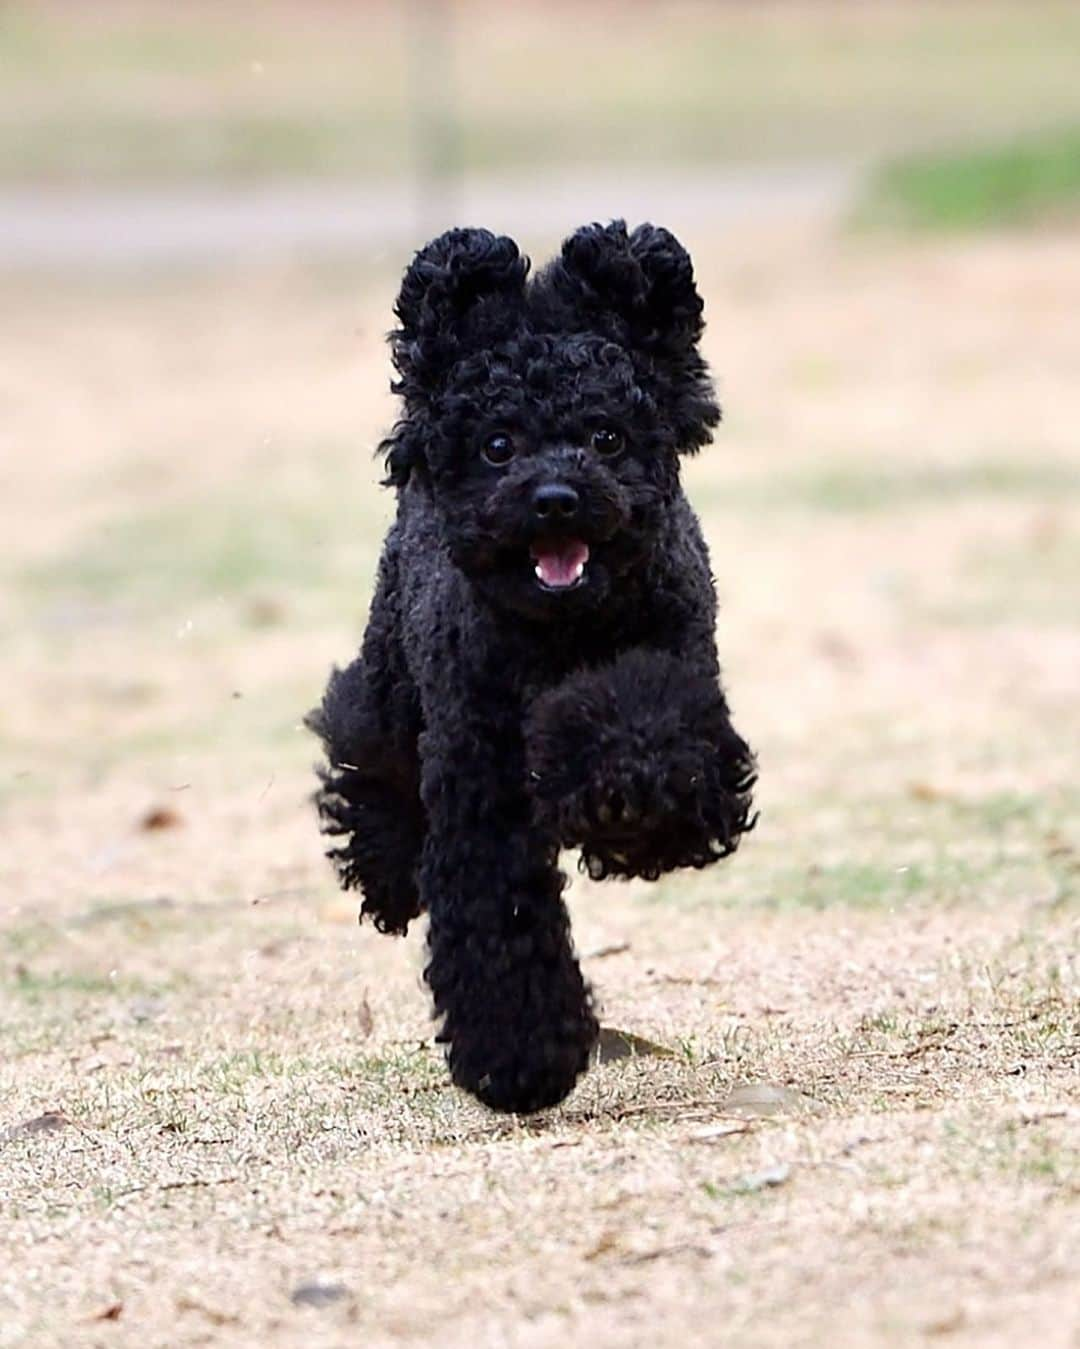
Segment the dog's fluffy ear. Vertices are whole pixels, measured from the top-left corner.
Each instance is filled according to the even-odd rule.
[[[498,340],[517,324],[524,301],[525,281],[530,265],[512,239],[477,228],[458,228],[447,231],[418,252],[405,273],[394,310],[401,325],[390,334],[392,359],[399,376],[392,389],[404,397],[409,412],[423,406],[438,392],[451,365],[469,351]],[[408,414],[378,448],[387,466],[387,483],[400,488],[425,465],[421,429]]]
[[[697,290],[690,255],[668,230],[646,223],[629,233],[622,220],[606,225],[594,224],[583,227],[564,241],[559,259],[552,266],[547,277],[557,296],[600,331],[607,331],[622,344],[667,357],[681,357],[696,345],[703,329],[703,302]]]
[[[702,300],[695,283],[691,258],[683,246],[668,230],[646,223],[629,232],[623,220],[606,225],[594,224],[583,227],[564,241],[560,257],[545,270],[543,281],[564,323],[568,311],[580,323],[649,358],[660,399],[668,413],[680,450],[693,452],[708,442],[720,416],[713,385],[697,347],[704,327]]]
[[[401,326],[390,335],[394,363],[403,380],[400,390],[407,397],[432,392],[450,365],[478,341],[489,344],[514,325],[520,313],[529,263],[512,239],[476,227],[449,230],[419,251],[406,271],[394,310]]]

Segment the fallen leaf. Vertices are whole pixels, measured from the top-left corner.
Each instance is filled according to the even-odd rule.
[[[110,1304],[99,1311],[90,1315],[85,1319],[89,1322],[116,1321],[120,1319],[124,1310],[124,1304],[118,1301]]]
[[[245,618],[251,626],[261,628],[275,626],[281,623],[286,616],[285,607],[279,599],[269,596],[260,596],[253,599],[247,607]]]
[[[199,1313],[213,1324],[219,1326],[239,1324],[240,1318],[233,1314],[224,1312],[200,1302],[190,1297],[185,1296],[177,1299],[176,1306],[179,1311],[189,1311]]]
[[[320,921],[336,924],[355,924],[357,920],[357,914],[355,902],[344,898],[333,898],[320,905],[318,913]]]
[[[966,1317],[962,1308],[958,1308],[935,1319],[924,1326],[924,1333],[930,1335],[944,1335],[953,1333],[966,1325]]]
[[[289,1295],[293,1305],[320,1308],[328,1306],[348,1296],[348,1290],[344,1284],[316,1279],[298,1284]]]
[[[139,828],[144,831],[158,831],[171,829],[179,827],[184,823],[183,816],[173,807],[166,805],[159,805],[148,810],[141,818],[139,822]]]
[[[1047,856],[1055,858],[1072,858],[1075,854],[1075,848],[1056,831],[1050,831],[1045,836],[1044,840],[1047,850]]]
[[[303,939],[296,936],[288,936],[269,941],[258,947],[258,954],[265,958],[277,958],[290,950]]]
[[[669,1048],[634,1034],[609,1027],[602,1027],[593,1053],[594,1064],[604,1064],[627,1058],[645,1057],[675,1058],[675,1052]]]
[[[610,1229],[603,1232],[593,1246],[585,1253],[583,1258],[588,1262],[619,1249],[618,1235]]]

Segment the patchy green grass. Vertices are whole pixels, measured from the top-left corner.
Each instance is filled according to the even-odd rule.
[[[1066,461],[992,460],[962,464],[913,463],[901,465],[854,467],[849,463],[836,465],[820,464],[809,470],[786,475],[771,471],[766,475],[726,484],[718,483],[702,494],[710,506],[800,508],[818,511],[855,514],[954,505],[959,501],[998,497],[1054,502],[1080,495],[1080,465]]]
[[[954,624],[988,626],[1020,622],[1046,627],[1071,628],[1080,609],[1080,532],[1065,518],[1044,534],[1036,529],[1030,536],[1004,541],[977,541],[969,548],[949,593],[937,597],[925,605],[927,615],[942,625]]]
[[[12,1064],[23,1057],[52,1051],[74,1025],[82,1038],[111,1037],[120,1027],[127,1036],[137,1034],[146,1022],[155,1019],[171,995],[190,981],[178,974],[166,979],[146,977],[109,967],[109,952],[100,952],[92,962],[83,954],[62,948],[49,956],[49,967],[44,967],[44,958],[34,958],[0,974],[0,1035],[4,1036],[5,1052]]]
[[[803,801],[798,811],[765,805],[759,830],[744,843],[737,867],[665,879],[640,893],[644,904],[771,913],[893,913],[930,904],[940,910],[987,911],[1033,897],[1061,906],[1080,894],[1080,837],[1075,836],[1080,794],[1065,782],[1039,793],[1000,792],[968,796],[935,790],[925,782],[913,781],[905,794],[834,798],[823,804]]]
[[[1080,214],[1080,128],[1071,127],[984,149],[915,155],[885,165],[874,174],[857,218],[868,225],[924,230],[972,230],[1033,225],[1076,220]]]
[[[855,910],[888,912],[929,902],[941,908],[985,907],[1045,889],[1046,870],[1041,858],[1033,855],[985,857],[975,860],[943,852],[930,860],[902,861],[903,851],[897,847],[894,861],[853,858],[841,861],[770,868],[766,863],[754,868],[758,875],[743,875],[741,882],[732,882],[709,894],[686,886],[685,895],[661,894],[658,899],[715,904],[718,900],[739,909],[755,908],[768,912]]]
[[[140,979],[117,975],[117,971],[50,971],[39,973],[20,965],[6,987],[29,1005],[36,1007],[52,1004],[66,997],[77,1000],[102,997],[113,998],[131,997],[161,991]]]
[[[356,455],[316,447],[296,451],[296,462],[317,462],[321,468],[303,487],[270,473],[263,482],[123,516],[90,531],[69,550],[21,573],[22,591],[38,602],[47,597],[61,615],[73,603],[115,615],[121,621],[143,621],[154,615],[175,626],[183,624],[187,607],[225,602],[249,628],[273,627],[287,614],[291,623],[345,608],[350,594],[369,589],[390,500],[373,485],[374,467],[356,463]]]
[[[810,866],[777,880],[760,902],[766,907],[784,908],[791,906],[822,910],[834,907],[889,908],[928,896],[938,903],[956,903],[977,879],[971,866],[942,857],[937,863],[903,862],[893,865],[857,860]]]

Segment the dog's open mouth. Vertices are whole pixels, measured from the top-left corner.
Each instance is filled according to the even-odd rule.
[[[590,553],[588,545],[579,539],[540,539],[532,545],[531,553],[536,578],[543,588],[554,591],[572,589],[582,582]]]

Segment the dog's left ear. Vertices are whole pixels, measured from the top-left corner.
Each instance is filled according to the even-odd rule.
[[[400,326],[390,333],[392,360],[400,378],[391,387],[406,400],[406,414],[379,447],[387,468],[386,483],[401,489],[414,474],[423,475],[425,461],[423,428],[410,415],[438,394],[452,365],[470,352],[499,340],[519,322],[529,264],[512,239],[478,228],[455,228],[431,241],[417,253],[405,272],[395,309]]]
[[[666,229],[646,223],[629,232],[621,219],[608,225],[593,224],[583,227],[565,241],[559,258],[546,269],[543,278],[559,305],[568,309],[591,330],[605,334],[624,347],[650,357],[681,449],[692,452],[707,443],[720,416],[708,370],[697,349],[704,326],[702,299],[696,287],[691,258],[680,242]]]
[[[520,314],[529,264],[512,239],[478,228],[458,228],[447,231],[418,252],[405,272],[395,309],[401,326],[390,335],[393,361],[403,380],[399,390],[408,398],[434,391],[451,365],[475,346],[492,343],[515,324]]]

